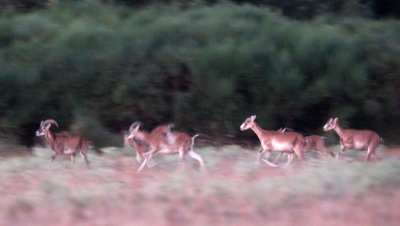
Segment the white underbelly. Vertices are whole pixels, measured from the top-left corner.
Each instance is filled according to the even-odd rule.
[[[160,150],[158,152],[163,154],[167,154],[174,153],[174,151],[176,150],[172,149],[166,145],[161,145]]]
[[[75,149],[68,148],[64,150],[64,154],[73,154],[75,151]]]
[[[292,151],[292,145],[289,143],[276,142],[272,141],[272,150],[275,151]]]
[[[358,149],[359,150],[367,148],[366,147],[365,143],[361,142],[354,142],[354,149]]]
[[[167,135],[167,141],[170,145],[171,144],[175,143],[176,138],[173,134],[169,133]]]

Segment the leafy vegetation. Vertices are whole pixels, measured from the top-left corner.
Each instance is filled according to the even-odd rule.
[[[5,14],[0,17],[0,110],[0,128],[2,132],[17,137],[20,143],[32,145],[34,132],[40,120],[48,118],[55,118],[64,130],[82,132],[100,146],[116,145],[121,130],[126,129],[133,120],[142,120],[147,130],[160,123],[174,122],[177,129],[192,133],[198,132],[214,137],[246,137],[252,133],[240,133],[238,127],[243,120],[251,114],[258,114],[257,120],[263,127],[271,129],[287,126],[307,134],[312,133],[321,133],[321,127],[330,116],[338,116],[344,126],[374,129],[388,141],[395,139],[393,132],[400,128],[400,117],[399,66],[400,23],[396,20],[376,20],[321,16],[311,21],[299,21],[288,19],[267,8],[227,3],[183,9],[173,5],[150,5],[138,9],[107,5],[80,2],[22,14],[18,13]]]
[[[340,0],[262,0],[228,0],[231,2],[242,4],[251,4],[259,6],[268,6],[281,11],[286,16],[298,19],[309,19],[322,14],[331,14],[339,16],[366,17],[379,17],[377,18],[387,17],[400,16],[400,5],[398,1],[390,0],[385,1],[375,0],[348,0],[346,1]],[[155,0],[151,1],[145,0],[72,0],[75,2],[88,2],[116,4],[134,7],[144,6],[153,3],[161,3],[176,4],[183,8],[194,7],[201,5],[211,5],[220,3],[225,1],[217,0]],[[5,10],[16,9],[23,12],[34,10],[38,8],[43,8],[54,7],[66,2],[71,2],[71,0],[0,0],[0,10],[7,11]]]

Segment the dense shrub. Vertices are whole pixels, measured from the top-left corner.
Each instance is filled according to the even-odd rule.
[[[271,129],[287,126],[305,133],[321,133],[321,127],[330,116],[338,115],[345,126],[375,129],[387,139],[395,137],[393,131],[400,129],[400,82],[399,78],[400,68],[400,23],[396,20],[377,21],[364,19],[352,19],[323,16],[307,22],[291,20],[272,12],[267,8],[246,5],[222,4],[184,9],[175,6],[153,5],[138,9],[79,3],[0,18],[0,128],[2,132],[17,135],[23,143],[30,144],[35,130],[40,120],[47,118],[56,118],[64,130],[70,125],[79,125],[74,130],[81,131],[107,145],[105,137],[109,133],[119,133],[135,120],[143,120],[147,130],[160,123],[175,122],[177,129],[191,133],[198,132],[212,136],[224,136],[237,137],[251,135],[238,130],[240,123],[251,114],[257,114],[257,120],[263,127]],[[97,129],[89,130],[83,119],[88,119]],[[104,128],[110,131],[101,134],[98,130]]]

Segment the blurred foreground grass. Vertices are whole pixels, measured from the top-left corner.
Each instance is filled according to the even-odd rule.
[[[330,157],[320,157],[314,153],[308,153],[306,164],[297,160],[291,166],[275,168],[255,164],[256,151],[251,151],[235,146],[225,146],[220,148],[208,147],[195,149],[204,158],[208,173],[203,174],[198,169],[197,162],[188,158],[185,169],[178,155],[155,155],[150,169],[145,169],[141,175],[134,174],[137,168],[133,149],[106,148],[103,155],[89,154],[91,167],[87,168],[80,156],[74,165],[70,164],[69,157],[62,157],[51,163],[49,159],[52,153],[49,149],[35,148],[32,157],[0,158],[0,209],[2,222],[15,224],[27,222],[36,225],[47,225],[57,223],[62,225],[77,223],[129,225],[133,223],[142,224],[199,224],[204,225],[225,224],[232,225],[252,223],[259,223],[266,220],[281,224],[303,223],[310,224],[318,224],[319,220],[332,218],[334,223],[354,223],[369,224],[394,223],[399,220],[400,214],[395,211],[400,205],[400,154],[388,155],[382,146],[377,153],[383,157],[383,161],[365,164],[362,160],[366,153],[350,150],[345,154],[355,161],[337,160]],[[350,217],[348,211],[357,207],[370,208],[367,212],[354,213]],[[339,147],[334,147],[335,153]],[[279,164],[284,164],[283,158]]]

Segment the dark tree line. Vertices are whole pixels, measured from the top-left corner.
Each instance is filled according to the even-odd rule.
[[[173,122],[179,130],[192,134],[197,133],[205,134],[213,139],[220,137],[233,140],[255,136],[239,131],[239,125],[248,115],[257,114],[257,122],[265,128],[274,129],[286,126],[306,134],[323,134],[321,127],[329,117],[338,116],[345,127],[375,129],[387,142],[396,141],[400,123],[400,48],[400,24],[398,20],[377,20],[349,17],[336,17],[321,15],[312,20],[292,20],[272,10],[252,5],[227,3],[185,8],[178,5],[152,5],[136,8],[87,3],[69,4],[23,13],[11,13],[0,18],[0,136],[10,137],[23,144],[31,145],[40,120],[55,118],[63,130],[77,131],[86,135],[98,145],[117,145],[121,143],[121,130],[127,129],[130,123],[136,120],[142,120],[148,130],[159,124]]]
[[[400,1],[396,0],[230,0],[230,1],[241,4],[253,4],[259,6],[268,6],[281,11],[285,15],[292,18],[301,19],[310,19],[322,14],[332,14],[341,16],[371,17],[375,18],[396,17],[400,17]],[[50,7],[65,2],[78,2],[81,0],[0,0],[0,7],[4,9],[11,7],[23,11],[28,11],[40,8]],[[91,0],[94,2],[120,4],[136,7],[158,2],[163,3],[176,3],[185,6],[209,5],[218,3],[218,0]]]

